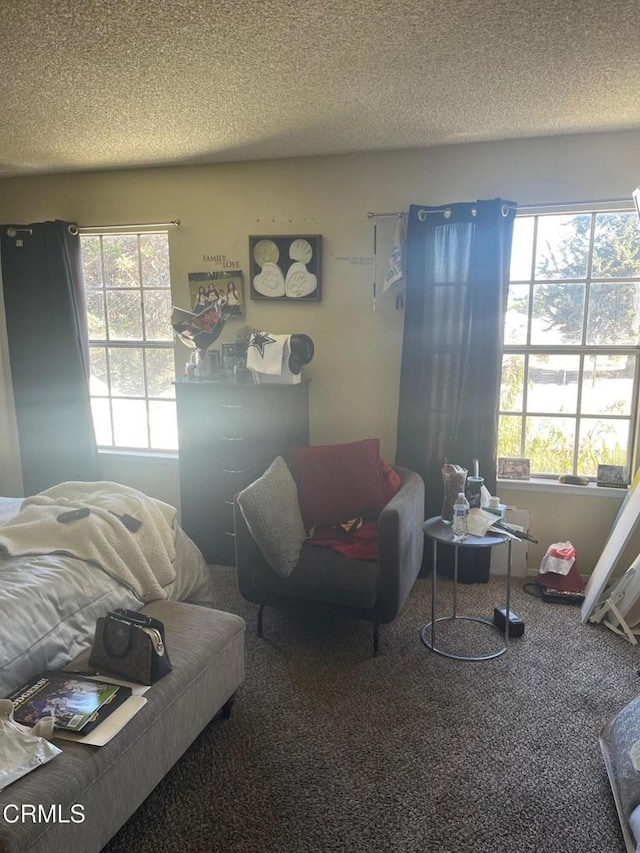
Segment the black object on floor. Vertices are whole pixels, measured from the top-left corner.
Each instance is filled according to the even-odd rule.
[[[509,637],[519,637],[524,634],[525,624],[523,620],[511,610],[509,612],[509,627],[508,631]],[[507,611],[506,608],[494,608],[493,622],[496,628],[503,632],[505,631],[505,623]]]

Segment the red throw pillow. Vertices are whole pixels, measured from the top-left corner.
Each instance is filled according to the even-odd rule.
[[[400,476],[392,466],[384,460],[380,459],[381,470],[383,475],[384,486],[385,490],[386,502],[390,501],[398,491],[400,489],[401,481]]]
[[[347,519],[362,516],[377,516],[388,501],[380,461],[378,439],[368,439],[356,442],[294,449],[291,454],[295,463],[300,505],[304,523],[307,527],[324,524],[337,524]]]

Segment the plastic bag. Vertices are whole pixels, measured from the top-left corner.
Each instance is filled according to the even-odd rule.
[[[575,562],[576,554],[575,549],[570,541],[551,544],[547,550],[545,555],[542,560],[540,568],[540,574],[551,572],[566,576]]]
[[[44,738],[53,735],[54,717],[44,717],[32,728],[18,724],[14,719],[14,704],[9,700],[0,700],[0,791],[32,770],[57,756],[62,751]]]

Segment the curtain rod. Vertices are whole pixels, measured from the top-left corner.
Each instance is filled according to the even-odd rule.
[[[367,212],[367,218],[373,219],[381,217],[399,217],[406,216],[408,212],[406,211],[396,211],[392,212]],[[443,206],[445,207],[430,209],[431,210],[421,209],[418,213],[418,217],[422,222],[427,214],[436,213],[441,213],[450,214],[450,206]],[[516,205],[511,205],[503,204],[503,216],[506,216],[508,210],[516,210],[521,209]],[[472,215],[475,215],[475,208],[472,208]]]
[[[179,218],[171,221],[152,223],[137,223],[110,225],[98,225],[80,226],[76,225],[77,232],[83,232],[97,230],[129,229],[146,228],[155,228],[173,226],[179,229],[181,224]]]
[[[631,197],[628,199],[624,198],[592,200],[567,202],[553,202],[533,204],[509,206],[509,209],[514,209],[519,212],[549,208],[557,208],[580,207],[586,208],[591,207],[596,208],[603,205],[619,204],[627,206],[633,203]],[[407,214],[407,211],[394,211],[392,212],[367,212],[367,218],[386,217],[398,217]],[[441,213],[447,211],[447,206],[429,211],[425,211],[425,213]]]

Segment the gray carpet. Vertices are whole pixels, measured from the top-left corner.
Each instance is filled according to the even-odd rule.
[[[506,654],[496,660],[469,663],[444,659],[425,648],[418,631],[430,617],[430,580],[419,579],[398,621],[381,628],[381,655],[371,657],[371,625],[362,622],[265,610],[265,639],[255,636],[255,606],[245,603],[237,591],[234,569],[218,568],[218,609],[235,612],[247,619],[246,678],[230,720],[213,722],[107,847],[109,853],[192,851],[199,853],[327,853],[331,851],[437,853],[623,853],[624,845],[598,744],[598,734],[603,724],[640,692],[639,650],[601,626],[581,625],[579,607],[548,604],[525,594],[514,581],[512,607],[526,622],[525,637],[512,640]],[[458,611],[491,618],[495,604],[504,604],[504,579],[494,579],[487,585],[459,586]],[[498,639],[490,628],[466,623],[472,633],[466,638],[476,652]],[[450,593],[450,581],[442,581],[443,602]]]

